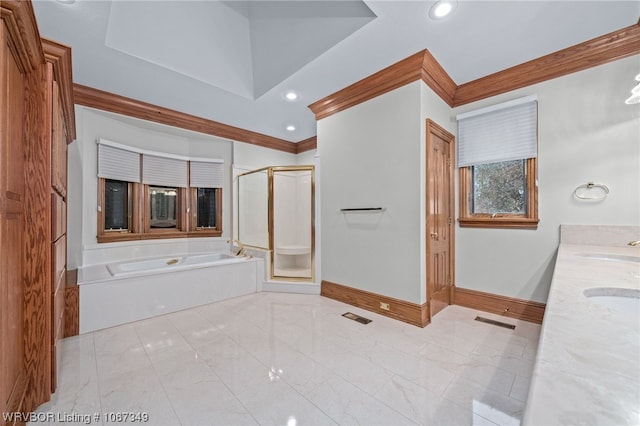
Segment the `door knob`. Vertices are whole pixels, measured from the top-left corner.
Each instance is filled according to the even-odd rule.
[[[430,235],[432,239],[436,239],[438,237],[438,233],[436,232],[431,232]]]

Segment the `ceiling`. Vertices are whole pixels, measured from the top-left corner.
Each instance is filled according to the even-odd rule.
[[[357,1],[353,0],[323,1],[304,0],[286,1],[86,0],[34,0],[34,7],[41,36],[72,46],[73,82],[293,142],[304,140],[317,134],[315,119],[308,105],[421,50],[428,49],[458,85],[637,23],[640,15],[640,1],[503,1],[461,0],[452,14],[439,22],[429,19],[428,13],[433,1]],[[296,101],[287,101],[283,94],[291,89],[300,95]],[[296,126],[294,131],[286,131],[288,125]]]

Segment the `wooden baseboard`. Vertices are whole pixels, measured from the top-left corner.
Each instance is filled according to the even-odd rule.
[[[79,334],[79,287],[77,284],[77,270],[72,270],[67,272],[67,276],[64,299],[64,332],[63,337],[71,337]]]
[[[323,280],[321,284],[321,295],[345,303],[373,312],[421,327],[425,327],[429,323],[428,306],[426,303],[421,305],[365,291]],[[389,306],[389,310],[381,309],[380,304],[384,303]]]
[[[456,287],[455,289],[454,304],[465,307],[501,315],[508,317],[540,324],[542,322],[546,305],[540,302],[530,301],[515,298]]]

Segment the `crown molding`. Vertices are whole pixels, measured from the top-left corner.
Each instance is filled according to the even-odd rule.
[[[457,86],[431,53],[425,49],[378,72],[308,106],[315,115],[316,121],[341,111],[418,80],[423,81],[450,106],[453,106],[454,94]]]
[[[454,95],[457,88],[456,84],[441,65],[437,61],[428,50],[425,50],[423,54],[423,59],[420,79],[428,86],[450,106],[453,106]]]
[[[73,89],[75,103],[81,105],[167,125],[219,137],[295,154],[297,150],[296,143],[277,138],[184,113],[162,107],[78,84],[74,84]]]
[[[53,65],[53,71],[60,88],[63,115],[66,123],[66,129],[68,129],[67,138],[67,143],[71,143],[76,137],[75,114],[74,110],[71,48],[51,40],[42,38],[42,47],[44,52],[45,60]]]
[[[640,25],[636,24],[604,35],[524,63],[467,83],[460,85],[455,91],[453,106],[458,106],[497,95],[580,71],[640,53]]]
[[[458,86],[428,50],[423,50],[400,61],[335,93],[309,105],[317,121],[420,79],[426,84],[452,108],[610,62],[640,53],[640,21],[633,25],[507,69]],[[316,136],[296,143],[216,122],[74,83],[75,103],[82,105],[198,132],[295,154],[315,149],[317,145]],[[7,4],[15,5],[23,2],[8,1]],[[5,19],[5,2],[3,2],[3,18]]]
[[[40,40],[40,36],[35,18],[35,14],[31,2],[15,0],[2,0],[0,3],[0,18],[5,21],[8,35],[14,42],[9,44],[15,49],[14,52],[19,67],[22,72],[28,73],[35,69],[40,65],[44,63],[44,54]]]
[[[421,51],[349,86],[308,106],[319,120],[359,104],[419,79],[426,84],[451,107],[455,107],[583,70],[640,53],[640,20],[639,23],[504,70],[458,86],[428,50]]]
[[[314,136],[296,143],[296,154],[297,154],[311,150],[316,149],[317,147],[317,138],[318,137]]]

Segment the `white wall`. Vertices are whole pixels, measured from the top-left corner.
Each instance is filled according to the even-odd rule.
[[[317,154],[316,149],[306,151],[296,155],[296,164],[299,165],[314,165],[315,161],[316,154]]]
[[[322,169],[322,279],[416,303],[425,302],[424,236],[425,192],[425,119],[430,118],[455,135],[458,128],[453,117],[460,113],[536,93],[539,99],[539,228],[535,230],[456,228],[456,286],[465,288],[545,303],[551,279],[559,238],[559,224],[640,225],[640,107],[624,104],[638,72],[638,55],[463,106],[452,110],[422,82],[413,83],[326,118],[318,122],[318,152]],[[607,184],[611,191],[607,199],[598,203],[576,201],[571,194],[578,185],[591,181]],[[380,206],[388,208],[383,215],[345,215],[338,212],[341,207]],[[458,213],[458,184],[456,175],[456,217]]]
[[[250,144],[238,142],[233,142],[233,163],[235,167],[239,167],[244,170],[248,171],[270,166],[297,165],[297,155],[281,151]]]
[[[416,303],[422,303],[421,278],[421,237],[419,231],[421,215],[421,193],[420,170],[421,166],[420,119],[421,93],[420,82],[415,82],[318,121],[318,152],[322,169],[321,196],[322,279]],[[381,207],[387,209],[382,213],[341,213],[340,208]]]
[[[508,230],[461,228],[456,229],[456,286],[541,302],[546,302],[558,244],[560,224],[640,225],[640,106],[623,103],[635,83],[633,78],[640,71],[638,55],[535,85],[454,109],[456,114],[531,94],[538,94],[539,137],[538,144],[539,194],[539,211],[540,223],[537,230]],[[611,191],[607,199],[601,202],[579,202],[571,195],[577,186],[591,181],[606,184]]]
[[[224,242],[231,234],[231,180],[232,142],[224,139],[100,111],[76,105],[77,140],[71,146],[69,158],[69,199],[68,220],[70,232],[69,237],[69,268],[79,267],[94,263],[119,260],[133,256],[149,256],[167,251],[179,252],[194,251],[191,246],[196,246],[200,250],[224,247]],[[151,151],[162,152],[194,157],[222,158],[225,162],[225,176],[223,198],[223,236],[219,238],[198,238],[97,244],[97,149],[96,140],[101,138]]]

